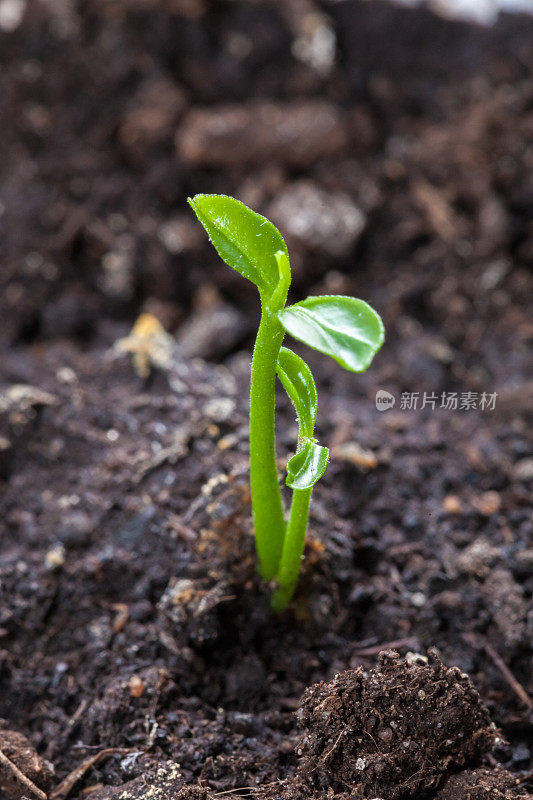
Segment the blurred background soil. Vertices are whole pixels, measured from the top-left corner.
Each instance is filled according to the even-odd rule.
[[[0,2],[0,537],[0,715],[54,764],[58,780],[99,747],[138,748],[143,756],[111,758],[89,769],[77,787],[124,782],[165,757],[178,760],[188,781],[201,780],[218,792],[292,775],[297,729],[292,714],[306,685],[348,667],[373,664],[383,644],[420,652],[436,644],[446,663],[468,671],[504,735],[495,756],[526,785],[531,776],[531,704],[533,552],[531,512],[530,363],[533,228],[533,18],[503,14],[492,27],[477,26],[377,0],[256,0],[55,0],[28,2]],[[370,302],[383,315],[388,340],[368,374],[356,377],[307,352],[319,385],[320,440],[332,446],[334,459],[316,493],[306,566],[294,617],[272,622],[255,581],[246,480],[246,385],[258,307],[255,289],[219,261],[185,203],[197,191],[235,195],[277,223],[292,254],[292,301],[314,292],[352,294]],[[154,313],[173,337],[166,368],[144,383],[111,348],[142,312]],[[496,408],[448,411],[438,408],[442,392],[497,393]],[[280,397],[280,456],[294,448],[294,415]],[[401,392],[435,393],[437,408],[400,409]],[[373,402],[378,388],[394,393],[396,408],[380,415]]]

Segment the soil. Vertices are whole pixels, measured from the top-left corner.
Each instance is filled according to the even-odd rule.
[[[533,20],[504,15],[493,28],[476,27],[384,3],[166,0],[29,2],[18,26],[0,32],[1,205],[0,465],[0,749],[26,780],[0,762],[0,787],[9,800],[132,798],[203,800],[229,792],[262,800],[317,798],[452,800],[527,797],[531,784],[533,542],[528,364],[532,182]],[[274,618],[255,568],[248,482],[247,390],[250,353],[258,310],[254,289],[218,261],[184,203],[197,190],[234,194],[277,221],[292,252],[294,301],[310,293],[349,293],[369,301],[383,315],[388,340],[367,374],[355,376],[306,351],[319,388],[318,439],[331,448],[332,461],[313,495],[311,527],[298,593],[289,611]],[[280,393],[278,443],[281,471],[295,443],[294,414]],[[153,328],[148,339],[128,338],[136,362],[119,346],[140,313],[155,314],[172,337]],[[476,407],[441,409],[441,393],[476,394]],[[374,402],[380,388],[395,395],[395,408],[380,413]],[[328,721],[317,717],[317,701],[343,701]],[[418,408],[402,408],[401,392],[419,393]],[[403,717],[400,740],[394,737],[392,701]],[[369,727],[384,735],[372,744],[360,734]],[[494,409],[480,403],[482,394],[497,394]],[[412,761],[400,748],[412,741]],[[335,42],[334,62],[324,42]],[[144,378],[146,359],[156,365]]]
[[[482,756],[492,750],[497,736],[491,727],[488,714],[468,677],[457,668],[447,668],[430,652],[431,661],[427,666],[421,658],[413,663],[399,663],[399,654],[393,651],[380,654],[381,669],[370,673],[363,667],[338,674],[331,682],[306,689],[297,717],[306,732],[297,753],[302,756],[297,772],[313,785],[326,789],[330,786],[341,791],[355,786],[361,797],[382,794],[396,798],[430,789],[450,767],[479,762]]]

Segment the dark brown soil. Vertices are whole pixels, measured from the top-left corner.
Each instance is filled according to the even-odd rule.
[[[479,769],[474,771],[465,771],[450,778],[445,787],[437,796],[437,800],[510,800],[515,797],[522,796],[521,792],[517,793],[517,779],[507,772],[498,769],[488,770]]]
[[[419,752],[421,774],[403,778],[403,795],[414,800],[524,797],[531,782],[533,540],[528,365],[531,227],[533,21],[524,17],[503,17],[494,28],[477,28],[379,2],[298,3],[182,0],[92,0],[82,3],[30,3],[18,28],[0,34],[0,233],[2,244],[0,281],[0,715],[10,736],[3,752],[55,800],[139,796],[195,799],[252,786],[262,798],[358,797],[351,764],[336,783],[309,787],[298,771],[299,723],[294,713],[306,688],[346,670],[371,674],[383,649],[424,655],[435,646],[446,667],[382,666],[385,685],[395,669],[407,722],[436,722],[439,680],[428,693],[411,675],[450,677],[453,741],[488,727],[475,693],[452,669],[467,673],[501,734],[492,753],[477,744],[451,754],[436,747]],[[314,495],[302,580],[292,608],[278,619],[269,614],[267,591],[256,578],[248,492],[246,392],[257,305],[253,289],[218,262],[184,203],[195,191],[224,191],[273,216],[290,242],[296,300],[313,291],[353,294],[371,302],[384,316],[388,340],[368,374],[355,377],[306,352],[319,384],[319,439],[332,449],[332,462]],[[143,380],[114,346],[142,311],[154,312],[178,341],[152,343],[151,356],[164,366]],[[317,68],[299,59],[311,23],[336,36],[336,63]],[[497,393],[495,409],[440,409],[441,393]],[[281,395],[278,444],[281,469],[295,442],[294,415]],[[368,685],[361,681],[354,695],[353,727],[369,721]],[[436,395],[436,408],[401,409],[400,392]],[[396,408],[380,414],[374,403],[378,388],[395,394]],[[361,745],[354,759],[397,754],[392,740],[388,750]],[[278,136],[281,111],[287,137],[281,147]]]
[[[420,657],[409,664],[400,662],[398,653],[393,651],[380,654],[381,670],[369,671],[362,667],[339,674],[330,682],[318,684],[305,692],[297,717],[305,732],[298,751],[302,756],[298,769],[299,775],[313,786],[327,790],[330,786],[337,791],[355,790],[362,797],[377,795],[398,798],[415,795],[433,788],[451,768],[480,762],[482,756],[492,751],[497,736],[477,692],[466,675],[456,668],[447,669],[431,652],[428,665]]]

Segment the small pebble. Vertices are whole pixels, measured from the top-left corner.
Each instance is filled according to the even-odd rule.
[[[133,675],[129,681],[129,687],[130,695],[135,698],[139,698],[142,694],[144,689],[143,682],[139,676]]]
[[[482,515],[488,517],[494,515],[500,510],[501,504],[501,499],[498,493],[494,491],[489,491],[478,497],[472,500],[472,504]]]
[[[451,514],[459,514],[462,509],[461,500],[455,495],[449,495],[444,498],[443,503],[443,509],[446,513]]]
[[[422,592],[414,592],[411,597],[411,602],[415,607],[419,608],[423,607],[426,603],[427,599],[426,595]]]
[[[45,558],[45,563],[47,568],[52,571],[56,570],[62,567],[65,561],[65,550],[62,544],[58,544],[52,548],[46,553]]]

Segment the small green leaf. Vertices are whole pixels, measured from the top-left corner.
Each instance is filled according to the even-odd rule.
[[[376,353],[384,342],[384,327],[380,317],[368,304],[361,300],[345,296],[321,296],[309,298],[278,312],[278,317],[287,331],[297,339],[317,350],[332,357],[343,367],[354,372],[361,372],[367,369]]]
[[[284,271],[288,271],[290,283],[290,271],[288,265],[288,252],[283,237],[271,222],[232,197],[221,195],[199,194],[187,200],[206,230],[212,243],[221,257],[227,264],[256,285],[262,293],[271,296],[281,279],[280,259],[282,259]]]
[[[317,414],[318,402],[316,386],[311,371],[303,359],[289,349],[281,347],[278,357],[277,366],[277,373],[297,412],[300,430],[300,436],[312,437]]]
[[[329,459],[329,452],[328,448],[318,445],[314,439],[309,438],[302,441],[299,451],[287,462],[287,475],[286,482],[289,487],[299,490],[311,489],[324,473]]]

